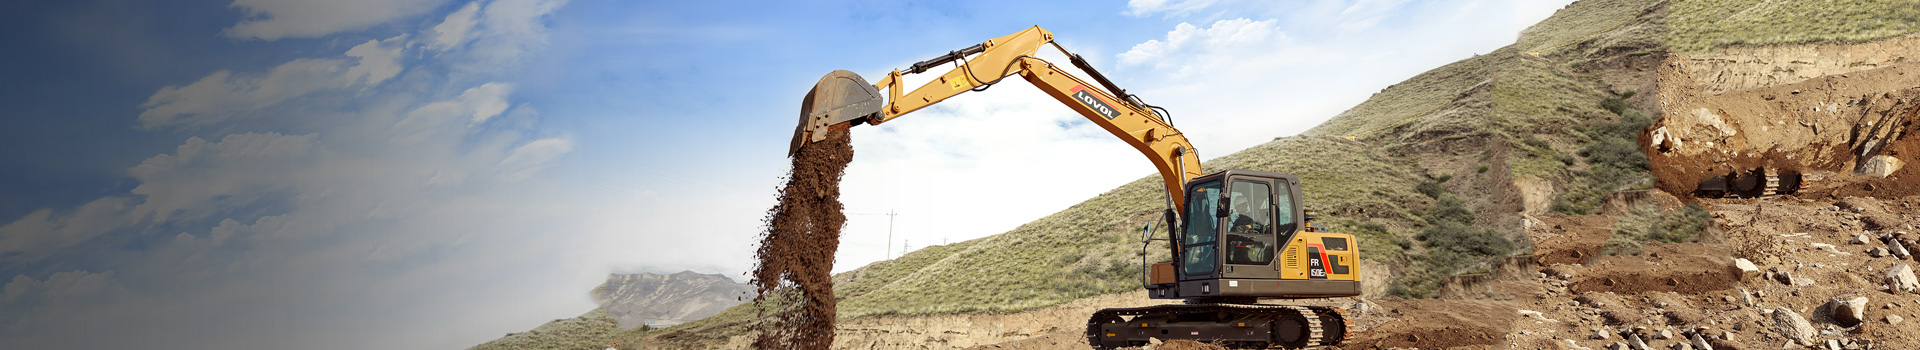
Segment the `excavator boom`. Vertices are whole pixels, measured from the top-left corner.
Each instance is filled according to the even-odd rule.
[[[878,125],[963,93],[998,83],[1005,77],[1018,75],[1147,156],[1162,176],[1171,208],[1177,212],[1184,212],[1184,186],[1188,180],[1203,175],[1199,157],[1187,139],[1167,121],[1164,114],[1156,113],[1136,97],[1118,97],[1124,93],[1077,56],[1060,48],[1083,71],[1097,78],[1101,84],[1098,88],[1033,55],[1048,43],[1059,49],[1050,32],[1037,26],[911,65],[905,73],[895,69],[877,83],[870,85],[859,75],[844,70],[831,73],[821,79],[803,102],[802,114],[790,148],[790,155],[808,143],[824,139],[827,132],[837,128],[846,128],[861,122]],[[903,75],[923,72],[954,62],[965,62],[910,92],[904,92]]]

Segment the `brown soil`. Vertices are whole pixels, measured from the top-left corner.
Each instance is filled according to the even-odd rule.
[[[840,180],[854,153],[847,130],[831,132],[826,140],[809,144],[793,156],[791,171],[779,193],[778,204],[768,211],[765,221],[766,230],[756,254],[757,262],[752,281],[758,292],[755,303],[764,303],[777,298],[775,293],[798,290],[799,306],[775,312],[765,324],[753,347],[763,349],[828,349],[833,343],[836,313],[830,274],[841,228],[846,220],[838,200]]]
[[[1539,221],[1535,229],[1529,231],[1534,233],[1534,258],[1540,266],[1556,264],[1582,264],[1596,257],[1600,254],[1607,237],[1611,235],[1614,218],[1600,215],[1570,216],[1557,213],[1547,213],[1532,217]]]
[[[1651,242],[1644,246],[1645,256],[1621,256],[1605,257],[1583,266],[1555,266],[1555,271],[1575,276],[1570,290],[1576,293],[1603,292],[1631,293],[1648,292],[1670,292],[1693,294],[1730,289],[1738,281],[1739,271],[1730,261],[1731,251],[1728,247],[1702,244],[1664,244]]]
[[[1419,348],[1433,349],[1461,347],[1491,347],[1504,341],[1505,335],[1513,329],[1513,323],[1519,315],[1516,311],[1518,304],[1508,302],[1469,300],[1407,300],[1396,298],[1385,298],[1372,301],[1383,311],[1367,315],[1360,320],[1365,329],[1355,331],[1353,337],[1341,346],[1350,349]]]

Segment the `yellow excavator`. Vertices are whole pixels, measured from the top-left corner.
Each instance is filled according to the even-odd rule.
[[[1163,218],[1166,237],[1153,237],[1153,225],[1147,225],[1142,253],[1155,241],[1165,241],[1173,259],[1143,267],[1143,285],[1151,298],[1183,300],[1180,304],[1098,310],[1090,316],[1086,329],[1087,340],[1096,350],[1143,345],[1155,338],[1162,340],[1186,339],[1257,348],[1273,347],[1290,348],[1338,344],[1349,336],[1345,314],[1333,307],[1260,304],[1261,300],[1312,299],[1360,295],[1357,242],[1352,235],[1317,231],[1310,223],[1314,215],[1302,206],[1302,187],[1298,176],[1237,168],[1203,175],[1200,158],[1185,136],[1171,124],[1170,113],[1120,89],[1078,55],[1065,51],[1049,32],[1037,26],[894,70],[874,85],[850,71],[836,71],[822,78],[805,98],[789,155],[812,142],[823,141],[828,133],[861,124],[878,125],[968,91],[980,91],[1016,74],[1144,154],[1157,168],[1165,183],[1167,202]],[[1034,55],[1047,44],[1059,49],[1073,65],[1099,83],[1095,86]],[[957,66],[908,93],[902,76],[923,73],[951,63]]]

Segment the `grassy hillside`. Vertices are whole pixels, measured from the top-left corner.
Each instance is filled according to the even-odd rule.
[[[1671,5],[1671,33],[1667,38],[1668,46],[1677,51],[1698,52],[1729,45],[1795,43],[1829,41],[1860,41],[1895,36],[1920,30],[1920,2],[1883,0],[1674,0]]]
[[[621,334],[616,320],[603,310],[597,309],[574,318],[554,320],[527,332],[511,333],[501,338],[475,346],[470,350],[592,350],[605,349],[613,344],[615,338]]]

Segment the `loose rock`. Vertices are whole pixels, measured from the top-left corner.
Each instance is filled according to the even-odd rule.
[[[1911,266],[1907,264],[1899,264],[1890,270],[1886,276],[1886,282],[1891,289],[1911,293],[1920,292],[1920,278],[1916,277]]]
[[[1742,258],[1734,258],[1734,264],[1740,271],[1741,281],[1750,280],[1759,276],[1761,271],[1749,260]]]
[[[1774,322],[1774,331],[1795,342],[1808,346],[1815,345],[1814,338],[1816,334],[1816,330],[1810,322],[1796,312],[1786,308],[1776,308],[1772,314]]]
[[[1864,321],[1864,313],[1869,298],[1858,296],[1843,296],[1831,299],[1829,303],[1829,308],[1831,311],[1831,317],[1837,324],[1847,327],[1858,325]]]
[[[1713,350],[1712,346],[1704,340],[1699,332],[1697,332],[1690,336],[1690,341],[1695,349],[1700,350]]]
[[[1897,315],[1889,314],[1884,317],[1884,321],[1890,325],[1897,325],[1903,322],[1905,320]]]

